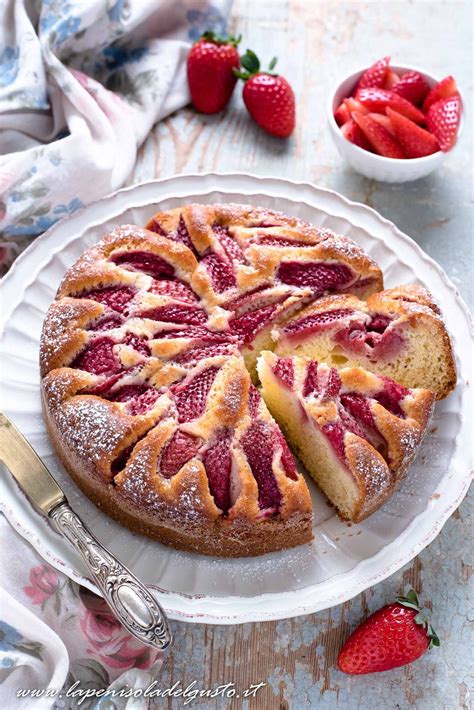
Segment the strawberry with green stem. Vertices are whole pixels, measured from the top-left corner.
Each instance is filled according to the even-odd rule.
[[[397,597],[396,602],[383,607],[370,616],[353,632],[344,645],[338,657],[338,666],[341,671],[348,674],[365,674],[385,671],[411,663],[421,657],[427,650],[441,645],[438,637],[419,606],[418,597],[413,589],[404,597]]]
[[[187,73],[192,102],[195,108],[202,113],[209,114],[215,113],[223,109],[231,98],[237,79],[232,70],[240,68],[240,60],[237,48],[241,37],[222,36],[210,31],[204,33],[191,49],[187,59]]]
[[[234,69],[235,76],[245,81],[243,92],[243,99],[248,111],[257,124],[270,134],[282,138],[286,138],[293,132],[295,125],[295,98],[292,88],[285,78],[273,72],[278,58],[273,58],[267,71],[260,71],[260,62],[254,51],[248,50],[240,59],[243,70]]]

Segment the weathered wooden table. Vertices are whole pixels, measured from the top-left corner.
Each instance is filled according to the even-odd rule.
[[[460,144],[439,172],[417,183],[394,186],[369,181],[353,173],[340,160],[326,127],[326,103],[329,89],[340,74],[388,54],[399,62],[427,68],[435,75],[455,74],[468,104],[473,79],[468,60],[472,49],[472,6],[470,2],[321,2],[314,0],[236,0],[230,30],[243,34],[242,49],[253,48],[265,64],[278,55],[280,72],[292,81],[297,98],[298,124],[294,136],[286,143],[265,135],[248,118],[238,88],[228,110],[216,116],[204,117],[187,108],[157,125],[142,148],[129,183],[184,172],[239,171],[304,180],[339,191],[347,197],[373,207],[409,234],[442,265],[467,301],[472,296],[472,215],[470,202],[471,136],[466,128]],[[194,679],[202,689],[233,681],[238,691],[258,682],[266,683],[253,700],[219,701],[218,707],[271,709],[324,707],[333,708],[436,708],[469,708],[469,673],[473,668],[469,642],[469,613],[472,542],[472,494],[453,515],[435,541],[411,563],[384,582],[337,608],[292,620],[228,627],[173,623],[176,644],[160,677],[160,686],[167,687],[179,680],[185,686]],[[349,678],[336,669],[335,660],[343,639],[359,620],[413,585],[433,612],[433,623],[443,643],[415,664],[385,674]],[[195,701],[200,708],[216,707],[216,701]],[[179,698],[168,706],[183,707]]]

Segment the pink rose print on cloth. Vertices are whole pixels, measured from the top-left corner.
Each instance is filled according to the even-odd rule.
[[[80,595],[85,607],[83,615],[80,621],[80,626],[89,646],[88,651],[99,657],[101,662],[110,667],[123,670],[131,668],[148,669],[154,664],[160,655],[159,651],[142,644],[127,632],[110,612],[108,607],[102,599],[81,588]]]
[[[57,573],[51,567],[41,564],[31,569],[29,575],[30,586],[25,586],[23,589],[24,593],[30,598],[35,605],[41,605],[55,593],[58,587],[59,581]]]

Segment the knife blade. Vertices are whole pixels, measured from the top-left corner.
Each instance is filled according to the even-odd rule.
[[[87,527],[70,507],[62,490],[32,447],[9,419],[0,411],[0,459],[7,467],[34,505],[48,516],[57,530],[81,556],[112,612],[129,632],[143,643],[164,650],[172,644],[172,638],[166,614],[149,589],[122,563],[98,541]]]
[[[67,502],[64,494],[42,461],[28,442],[8,418],[0,411],[0,457],[35,506],[48,515],[58,504]]]

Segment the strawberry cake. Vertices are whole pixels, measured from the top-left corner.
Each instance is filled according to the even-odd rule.
[[[312,508],[305,480],[296,470],[294,460],[283,437],[251,379],[259,349],[271,343],[271,329],[320,295],[351,290],[365,298],[383,285],[379,267],[349,240],[272,211],[234,205],[192,205],[155,215],[146,229],[131,225],[119,227],[86,252],[67,272],[44,322],[40,352],[44,412],[51,438],[67,470],[89,497],[113,517],[132,529],[178,548],[220,556],[256,555],[308,542],[312,537]]]
[[[437,399],[442,399],[450,393],[456,384],[456,367],[450,339],[439,310],[429,293],[419,286],[411,285],[390,289],[370,295],[365,302],[353,295],[338,295],[321,298],[301,311],[279,328],[275,329],[273,334],[277,344],[275,351],[280,355],[303,355],[336,367],[346,367],[359,366],[388,377],[409,388],[426,388],[435,392]]]
[[[155,214],[144,228],[133,225],[120,226],[91,248],[67,271],[44,321],[40,350],[43,408],[51,439],[68,472],[94,503],[127,527],[177,548],[217,556],[251,556],[299,545],[312,539],[312,507],[305,479],[297,472],[290,449],[258,390],[257,361],[260,352],[276,348],[300,352],[304,338],[288,346],[291,325],[314,310],[335,311],[330,304],[341,298],[340,310],[357,312],[357,317],[339,322],[342,330],[350,322],[370,323],[377,336],[389,328],[384,302],[399,304],[390,318],[398,322],[400,309],[428,314],[438,323],[434,306],[420,296],[402,296],[404,289],[376,295],[383,287],[381,270],[353,241],[274,211],[233,204],[213,205],[193,204]],[[347,507],[337,504],[342,515],[360,520],[384,500],[407,465],[422,434],[430,395],[407,389],[415,386],[398,377],[403,365],[396,372],[386,371],[399,385],[362,371],[352,388],[341,372],[341,387],[364,398],[364,404],[336,408],[344,436],[334,445],[343,474],[336,481],[347,481],[349,451],[369,451],[381,474],[372,488]],[[334,355],[327,345],[318,367],[333,373]],[[322,345],[321,335],[313,329],[310,341]],[[451,385],[440,381],[435,386],[445,394]],[[314,458],[325,456],[323,445]],[[368,411],[376,422],[371,430]],[[357,424],[347,425],[349,414]],[[333,392],[334,403],[343,396]]]
[[[335,507],[343,519],[359,522],[379,508],[394,491],[414,457],[427,428],[434,404],[434,394],[426,389],[409,389],[387,378],[357,367],[338,369],[305,357],[282,357],[270,352],[263,352],[258,362],[258,372],[262,386],[263,398],[294,450],[318,485]]]

